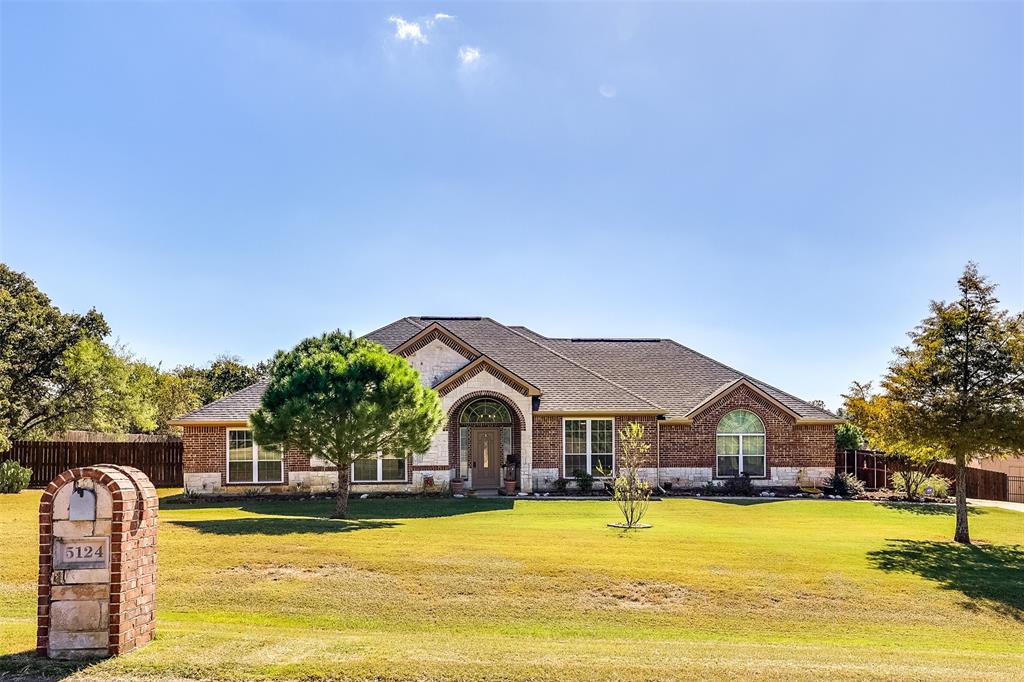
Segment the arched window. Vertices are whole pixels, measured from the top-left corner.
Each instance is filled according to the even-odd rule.
[[[508,408],[496,400],[482,398],[473,402],[464,409],[460,418],[460,423],[464,425],[483,424],[511,424],[512,420]]]
[[[766,436],[763,421],[750,410],[738,409],[726,414],[719,423],[716,435],[717,473],[718,477],[737,477],[745,474],[755,478],[765,476],[766,466]]]

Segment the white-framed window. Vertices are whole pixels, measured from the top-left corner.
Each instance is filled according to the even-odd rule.
[[[406,458],[388,457],[379,457],[370,459],[360,459],[352,463],[352,482],[356,483],[365,482],[405,482],[407,462]]]
[[[614,467],[614,420],[610,418],[564,418],[563,423],[563,469],[565,477],[572,477],[577,470],[586,472],[594,476],[606,475],[610,475]]]
[[[758,416],[749,410],[739,409],[728,413],[719,422],[716,434],[716,466],[717,476],[721,478],[737,477],[745,474],[753,478],[765,477],[766,473],[766,436],[764,424]]]
[[[283,454],[280,449],[269,446],[260,446],[254,442],[250,429],[227,429],[226,437],[227,457],[227,483],[283,483]]]

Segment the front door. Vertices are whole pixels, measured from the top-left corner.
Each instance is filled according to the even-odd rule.
[[[500,476],[500,434],[499,429],[490,428],[486,429],[471,428],[471,452],[470,465],[472,469],[472,484],[474,488],[497,488]]]

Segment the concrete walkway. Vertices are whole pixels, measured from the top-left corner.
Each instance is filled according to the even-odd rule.
[[[968,498],[968,502],[970,505],[982,507],[995,507],[1024,513],[1024,503],[1004,501],[991,500]]]

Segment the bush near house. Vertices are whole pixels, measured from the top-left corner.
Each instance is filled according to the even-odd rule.
[[[0,464],[0,493],[16,493],[28,487],[33,472],[30,468],[21,466],[18,462],[8,459]]]
[[[842,497],[854,497],[863,494],[865,490],[864,483],[852,474],[843,472],[837,472],[826,480],[825,487],[831,491],[831,494],[838,495]]]

